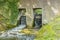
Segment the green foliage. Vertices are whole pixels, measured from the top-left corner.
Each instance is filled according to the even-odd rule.
[[[40,14],[42,14],[42,9],[37,9],[36,8],[35,13]]]
[[[45,25],[43,25],[43,26],[38,32],[38,34],[35,40],[59,40],[60,38],[60,17],[56,17],[58,18],[54,18],[54,20],[49,23]]]
[[[17,4],[19,0],[0,0],[0,20],[1,24],[5,25],[3,24],[5,24],[7,28],[9,28],[15,26],[17,22],[18,10],[18,5]],[[11,26],[12,25],[14,26]]]

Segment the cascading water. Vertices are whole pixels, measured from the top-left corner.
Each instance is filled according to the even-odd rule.
[[[22,20],[20,25],[19,26],[12,29],[5,32],[1,33],[0,38],[0,40],[32,40],[34,39],[34,35],[27,35],[23,33],[18,33],[26,27],[26,24],[24,18],[22,16],[22,19],[20,20]],[[12,38],[13,38],[14,39],[12,39]]]
[[[26,25],[20,25],[17,27],[12,29],[2,33],[0,36],[1,37],[6,37],[7,36],[8,37],[12,35],[18,35],[19,34],[18,31],[20,31],[24,28],[25,28]]]
[[[42,14],[35,14],[34,20],[35,22],[34,21],[35,28],[39,28],[38,29],[42,27]]]
[[[34,39],[34,35],[26,35],[22,33],[17,32],[20,31],[27,25],[19,25],[18,27],[14,28],[11,30],[9,30],[5,32],[0,35],[0,38],[3,38],[0,40],[3,40],[4,37],[4,40],[9,40],[7,38],[11,39],[12,38],[16,37],[17,39],[18,40],[33,40]],[[14,40],[15,40],[15,39],[14,38]]]

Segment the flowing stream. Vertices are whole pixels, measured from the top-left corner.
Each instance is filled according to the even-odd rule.
[[[20,25],[17,27],[12,29],[2,33],[1,35],[0,33],[0,40],[33,40],[34,39],[34,35],[27,35],[23,33],[19,33],[18,31],[20,31],[26,27],[26,25]]]
[[[7,32],[0,33],[0,40],[34,40],[34,35],[27,35],[23,33],[18,33],[26,27],[26,18],[27,17],[23,16],[21,18],[21,24],[18,24],[20,25],[12,29],[5,31]]]

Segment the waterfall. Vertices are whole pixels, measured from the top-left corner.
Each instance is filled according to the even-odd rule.
[[[35,14],[34,21],[35,21],[34,23],[36,30],[38,27],[38,29],[42,27],[42,14]]]
[[[21,20],[21,24],[14,28],[6,31],[7,32],[3,32],[0,36],[0,40],[4,40],[2,39],[6,40],[10,40],[12,38],[15,40],[33,40],[34,39],[34,35],[27,35],[23,33],[18,33],[26,27],[26,21],[22,16]]]
[[[0,40],[9,40],[13,38],[14,40],[18,39],[16,40],[34,40],[34,35],[33,34],[31,35],[27,35],[23,33],[18,33],[26,27],[26,25],[19,25],[19,26],[7,31],[0,34]]]
[[[1,34],[0,37],[10,36],[11,34],[18,35],[19,33],[18,32],[25,28],[26,25],[19,25],[19,26],[7,31]]]
[[[15,39],[20,40],[33,40],[34,39],[34,35],[27,35],[23,33],[19,33],[18,31],[20,31],[25,28],[26,25],[19,25],[19,26],[12,29],[5,32],[0,35],[0,39],[3,40],[4,37],[4,40],[9,40],[7,39],[16,38],[13,40],[17,40]]]

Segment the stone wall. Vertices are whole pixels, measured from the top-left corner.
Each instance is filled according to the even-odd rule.
[[[45,23],[43,24],[50,22],[52,19],[53,21],[53,17],[54,18],[58,15],[60,15],[60,11],[59,13],[60,9],[60,0],[19,0],[21,1],[17,4],[19,4],[19,8],[26,8],[26,14],[27,18],[26,22],[27,20],[27,25],[32,26],[33,22],[34,15],[33,14],[33,8],[42,8],[42,12],[43,10],[42,15],[43,15],[42,18],[42,23]]]
[[[42,20],[43,18],[43,23],[47,23],[54,19],[55,17],[60,15],[60,11],[59,13],[60,9],[60,0],[43,0],[43,7],[42,5],[43,11],[43,16]]]
[[[20,0],[19,4],[18,2],[19,6],[19,10],[21,8],[25,8],[26,9],[26,13],[25,14],[27,18],[26,17],[27,25],[31,27],[32,27],[33,23],[34,13],[33,12],[33,8],[42,8],[42,6],[41,2],[42,4],[41,0]]]

